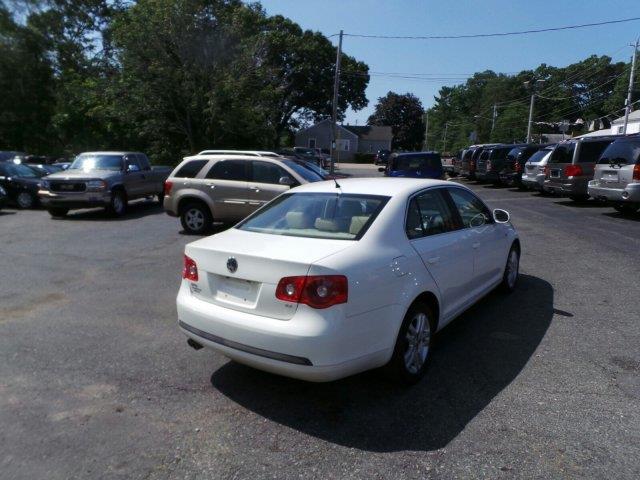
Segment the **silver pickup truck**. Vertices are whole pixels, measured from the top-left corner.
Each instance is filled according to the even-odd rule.
[[[133,199],[154,196],[162,203],[164,183],[172,169],[168,167],[151,167],[147,155],[137,152],[88,152],[79,154],[67,170],[44,177],[38,193],[41,202],[53,217],[65,216],[70,209],[76,209],[96,207],[105,207],[109,213],[120,217],[125,213],[128,201]]]

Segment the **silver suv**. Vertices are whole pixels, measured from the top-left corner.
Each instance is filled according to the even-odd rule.
[[[319,175],[291,160],[262,157],[235,155],[195,155],[184,159],[173,171],[165,183],[164,207],[168,215],[180,217],[182,226],[186,232],[196,234],[206,233],[214,221],[226,223],[239,221],[282,193],[297,185],[324,180]]]
[[[526,162],[522,173],[521,182],[524,188],[543,191],[543,187],[545,178],[545,170],[549,159],[555,147],[553,146],[549,146],[534,153]]]
[[[601,155],[595,170],[594,180],[590,181],[588,187],[588,194],[596,199],[612,201],[615,209],[622,213],[635,213],[640,207],[640,136],[634,136],[619,139],[610,144]]]

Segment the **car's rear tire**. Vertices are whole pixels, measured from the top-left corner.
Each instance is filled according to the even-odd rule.
[[[520,250],[518,245],[514,242],[509,252],[502,281],[499,288],[506,293],[510,293],[514,291],[516,287],[519,276],[519,270]]]
[[[16,201],[20,209],[29,209],[33,208],[36,204],[37,200],[33,194],[29,192],[25,191],[24,192],[20,192],[16,198]]]
[[[435,330],[436,320],[431,308],[423,302],[416,301],[409,309],[404,318],[397,337],[392,357],[385,367],[386,372],[391,379],[405,385],[412,385],[418,382],[425,375],[431,362],[431,352]]]
[[[617,211],[622,214],[628,215],[636,213],[640,207],[640,204],[630,203],[619,203],[613,205],[613,208]]]
[[[126,212],[127,204],[127,200],[126,193],[122,190],[114,190],[111,195],[111,199],[107,208],[107,212],[111,215],[119,217],[123,216]]]
[[[50,207],[47,209],[51,217],[57,218],[55,217],[60,218],[66,216],[69,211],[69,209],[67,208],[55,207]]]
[[[569,197],[572,201],[577,202],[585,202],[589,199],[589,195],[585,194],[580,194],[582,195],[570,195]]]
[[[210,210],[205,204],[199,202],[195,202],[186,205],[182,210],[180,217],[180,220],[183,228],[188,234],[201,235],[206,233],[210,230],[213,220]]]

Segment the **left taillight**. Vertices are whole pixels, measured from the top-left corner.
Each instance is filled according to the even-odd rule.
[[[514,165],[514,171],[517,173],[521,173],[522,171],[522,167],[519,161],[516,161]]]
[[[182,278],[192,281],[198,281],[198,270],[196,262],[192,259],[186,255],[184,255],[184,263],[182,273]]]
[[[275,295],[277,299],[289,302],[304,304],[317,309],[322,309],[339,304],[346,303],[348,299],[348,281],[346,276],[340,275],[317,275],[315,276],[303,276],[285,277],[280,280],[276,288]]]
[[[164,185],[164,194],[165,196],[170,195],[173,186],[173,182],[169,181],[170,180],[165,180]]]
[[[579,165],[575,165],[571,164],[573,165],[569,165],[564,168],[564,174],[566,177],[570,177],[579,176],[583,175],[583,171],[581,166]]]

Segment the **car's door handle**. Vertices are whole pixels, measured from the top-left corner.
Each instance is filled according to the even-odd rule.
[[[252,190],[256,192],[258,192],[261,190],[257,187],[248,187]]]
[[[438,256],[434,257],[431,257],[427,260],[429,264],[436,264],[440,259],[440,257]]]
[[[480,244],[479,242],[475,242],[477,243],[473,243],[472,246],[475,249],[479,248]]]

